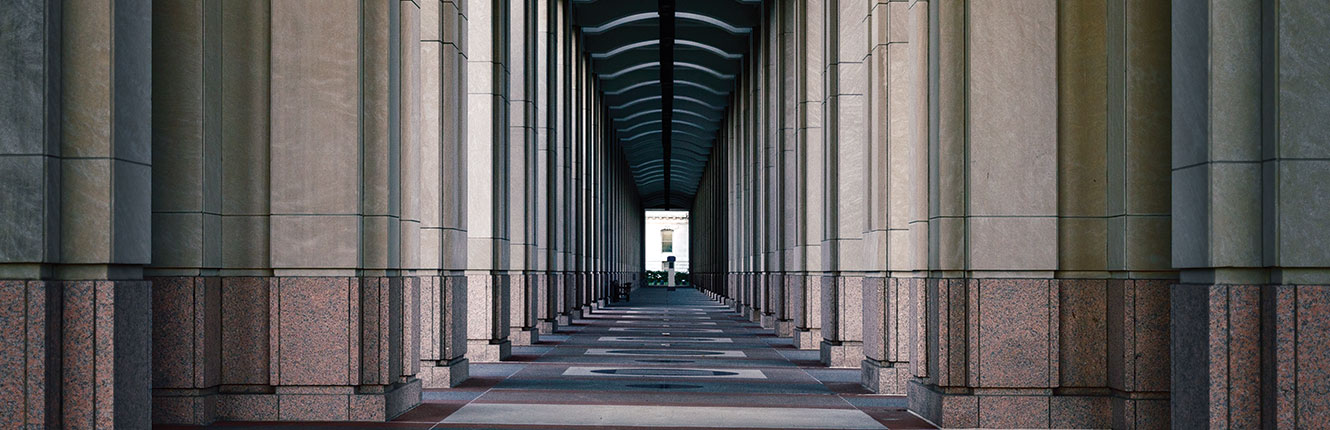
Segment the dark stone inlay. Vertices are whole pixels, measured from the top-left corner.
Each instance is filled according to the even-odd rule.
[[[674,356],[702,356],[721,355],[725,352],[717,351],[683,350],[646,350],[634,349],[632,350],[617,350],[607,351],[607,353],[633,355],[651,355]]]
[[[692,389],[703,388],[699,385],[679,384],[627,384],[626,387],[636,388],[659,389],[665,390],[672,389]]]
[[[636,362],[649,363],[694,363],[694,360],[688,360],[666,359],[637,359]]]
[[[733,376],[739,374],[736,372],[695,369],[598,369],[590,371],[593,373],[612,375],[653,376]]]

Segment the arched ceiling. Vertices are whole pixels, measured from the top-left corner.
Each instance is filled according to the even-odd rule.
[[[592,69],[601,83],[612,120],[615,139],[624,150],[646,208],[682,208],[691,204],[712,148],[754,30],[758,23],[761,0],[574,0],[573,21],[581,30],[583,45],[592,57]]]

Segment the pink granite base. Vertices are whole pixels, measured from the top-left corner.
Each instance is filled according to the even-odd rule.
[[[913,377],[906,387],[912,410],[943,427],[1022,428],[1155,428],[1168,426],[1167,412],[1158,405],[1167,403],[1169,386],[1159,369],[1168,367],[1167,338],[1168,312],[1167,281],[1082,279],[929,279],[909,288],[926,299],[910,326],[921,326],[922,341],[901,342],[905,348],[923,348],[905,355],[922,361],[909,371]],[[874,370],[865,368],[865,382]]]
[[[0,362],[7,371],[0,373],[0,428],[60,428],[145,428],[151,424],[151,323],[152,289],[149,281],[15,281],[0,281]]]
[[[820,345],[820,360],[823,365],[834,368],[859,368],[864,357],[862,342],[851,341],[833,342],[823,339]]]
[[[1325,353],[1330,337],[1330,285],[1235,285],[1177,284],[1171,289],[1170,353],[1172,357],[1171,379],[1197,382],[1173,387],[1169,414],[1173,423],[1198,422],[1214,427],[1241,428],[1306,428],[1321,426],[1330,415],[1330,356]]]
[[[450,346],[439,350],[440,338],[449,337],[449,322],[466,308],[457,308],[446,278],[386,277],[174,277],[154,279],[158,293],[153,301],[154,343],[153,367],[154,421],[161,424],[206,424],[217,420],[306,421],[385,421],[420,403],[420,358],[425,348],[432,354],[449,354]],[[430,332],[431,342],[421,342],[422,333]]]
[[[795,348],[803,350],[814,350],[819,349],[823,338],[820,329],[795,329],[793,336],[793,344]]]
[[[422,388],[449,388],[456,387],[469,378],[469,361],[465,358],[458,358],[444,362],[438,362],[422,363],[419,376],[422,382]]]
[[[862,360],[861,365],[861,385],[866,389],[876,394],[901,396],[906,394],[906,386],[910,378],[908,370],[908,363],[902,363],[898,365],[870,360]]]

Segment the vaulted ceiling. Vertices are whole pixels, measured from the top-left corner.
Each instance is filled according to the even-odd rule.
[[[691,204],[718,131],[760,14],[761,0],[574,0],[573,21],[580,27],[584,46],[591,55],[593,71],[600,81],[613,123],[615,140],[624,150],[646,208],[685,208]]]

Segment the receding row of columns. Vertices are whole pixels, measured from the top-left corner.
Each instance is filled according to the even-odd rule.
[[[1291,428],[1314,415],[1316,377],[1293,370],[1325,361],[1293,352],[1320,326],[1306,319],[1330,292],[1327,245],[1305,239],[1326,220],[1314,214],[1327,205],[1303,179],[1326,166],[1303,118],[1325,111],[1326,103],[1310,101],[1312,54],[1309,12],[1290,4],[1199,5],[1192,1],[1140,2],[806,0],[767,3],[694,205],[693,277],[702,288],[804,349],[820,349],[824,365],[861,368],[863,386],[878,393],[909,395],[911,409],[945,427],[1157,428],[1186,423]]]
[[[565,1],[322,0],[157,2],[119,0],[108,2],[10,2],[0,7],[7,24],[3,36],[6,113],[0,148],[6,187],[0,253],[5,339],[20,340],[4,350],[5,385],[17,388],[0,409],[0,425],[141,428],[153,423],[205,424],[218,420],[386,420],[420,403],[421,388],[448,388],[467,378],[469,361],[496,361],[604,303],[610,280],[631,281],[641,269],[642,208],[623,154],[613,145],[605,109]]]

